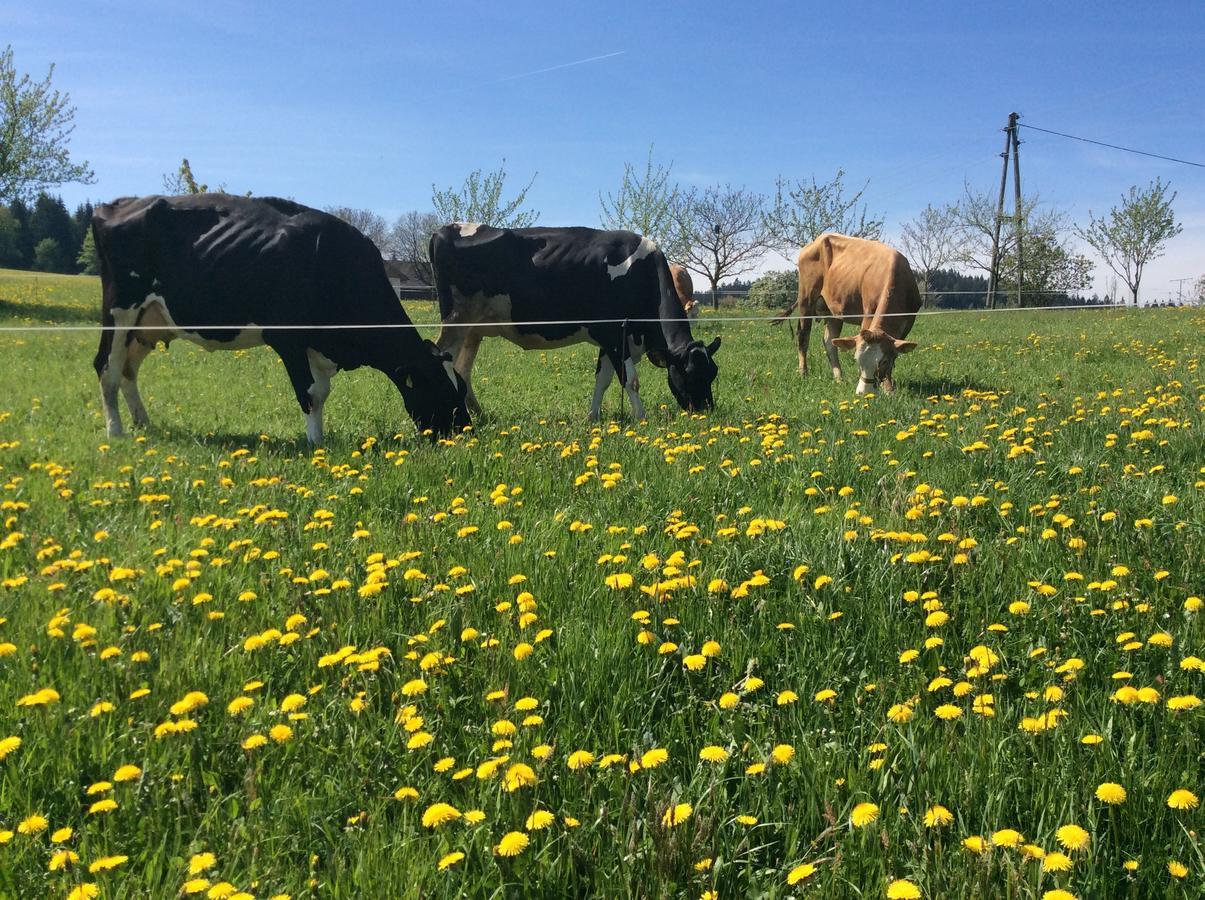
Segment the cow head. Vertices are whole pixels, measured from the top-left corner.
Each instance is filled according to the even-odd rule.
[[[467,387],[462,377],[453,368],[451,355],[441,351],[430,341],[424,341],[416,357],[397,369],[392,378],[402,394],[404,404],[420,431],[430,431],[433,437],[450,435],[472,424],[466,404]]]
[[[854,337],[835,337],[831,343],[839,349],[853,351],[859,370],[859,379],[856,389],[857,395],[862,395],[875,388],[880,382],[890,378],[896,357],[900,354],[909,352],[918,346],[915,342],[895,338],[879,330],[869,330],[863,329]]]
[[[684,354],[668,355],[665,359],[670,390],[682,409],[689,412],[710,410],[714,405],[712,385],[719,371],[713,359],[720,346],[721,340],[718,336],[710,345],[704,346],[701,341],[691,341]]]

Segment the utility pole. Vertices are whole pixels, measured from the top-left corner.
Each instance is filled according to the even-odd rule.
[[[1194,278],[1190,277],[1184,277],[1186,278],[1170,279],[1170,281],[1178,284],[1177,305],[1182,305],[1183,293],[1183,283],[1194,281]]]
[[[1010,154],[1013,160],[1015,211],[1014,211],[1018,258],[1017,281],[1018,306],[1020,305],[1023,276],[1021,249],[1021,241],[1023,222],[1019,168],[1019,145],[1017,122],[1020,114],[1012,112],[1005,130],[1005,138],[1004,149],[1001,155],[1003,162],[997,208],[994,226],[992,258],[987,298],[987,308],[995,308],[997,291],[999,286],[999,268],[1001,259],[1000,246],[1000,231],[1003,218]]]

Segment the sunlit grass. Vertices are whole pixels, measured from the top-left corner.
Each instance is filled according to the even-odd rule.
[[[128,440],[105,439],[92,367],[93,333],[0,333],[0,896],[61,896],[90,883],[105,897],[196,896],[630,896],[1001,897],[1195,896],[1205,872],[1200,843],[1203,505],[1201,312],[940,315],[917,323],[919,350],[899,362],[897,396],[854,399],[852,385],[798,376],[788,335],[761,323],[699,323],[701,337],[723,334],[716,411],[705,417],[678,414],[660,372],[640,366],[649,423],[586,421],[595,354],[582,347],[540,355],[486,342],[474,382],[488,416],[452,443],[432,447],[414,433],[397,394],[376,372],[340,374],[328,410],[329,449],[310,453],[282,366],[268,350],[212,355],[184,345],[149,358],[141,378],[154,429]],[[0,323],[93,321],[100,298],[95,279],[0,274]],[[414,305],[415,320],[433,321],[430,305]]]

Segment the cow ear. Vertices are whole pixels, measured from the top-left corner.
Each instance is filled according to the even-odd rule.
[[[900,354],[906,353],[914,350],[917,346],[916,342],[898,339],[893,340],[895,351]]]
[[[721,339],[718,335],[706,348],[708,356],[714,358],[721,344]]]
[[[857,337],[837,337],[832,340],[831,344],[839,349],[853,351],[856,347],[857,341]]]

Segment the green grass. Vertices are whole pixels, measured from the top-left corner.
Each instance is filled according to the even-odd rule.
[[[0,333],[0,580],[0,736],[22,740],[0,763],[0,896],[64,896],[79,883],[97,883],[104,897],[174,896],[187,881],[190,857],[212,851],[217,864],[196,876],[262,897],[563,896],[648,897],[883,897],[891,880],[909,878],[926,897],[1031,898],[1061,886],[1079,897],[1197,897],[1204,871],[1200,811],[1169,808],[1173,790],[1202,791],[1202,709],[1169,710],[1168,699],[1201,694],[1199,595],[1203,592],[1202,313],[1197,311],[956,314],[920,319],[912,335],[922,347],[899,362],[897,395],[856,400],[851,384],[798,376],[788,335],[761,323],[699,322],[699,336],[724,335],[714,413],[679,415],[659,371],[640,366],[649,423],[585,421],[595,354],[583,346],[541,355],[487,341],[474,382],[488,414],[468,436],[434,447],[417,436],[387,380],[372,371],[340,374],[327,409],[328,449],[311,454],[282,366],[268,350],[210,355],[183,343],[149,358],[139,379],[155,427],[123,441],[105,438],[93,370],[94,332]],[[0,273],[0,324],[93,322],[100,297],[96,280]],[[1074,822],[1092,836],[1067,873],[1046,871],[1017,848],[969,852],[962,841],[1010,827],[1047,852],[1059,849],[1056,829]],[[423,812],[439,801],[485,818],[424,828]],[[51,873],[51,832],[66,826],[79,861]],[[512,859],[494,852],[508,831],[530,832],[530,846]],[[292,739],[245,751],[243,740],[288,723]],[[538,783],[507,791],[503,776],[517,762],[531,766]],[[1093,796],[1103,781],[1124,785],[1127,801],[1112,808]],[[924,812],[939,803],[955,816],[948,828],[925,828]],[[850,811],[864,801],[881,808],[873,824],[854,828]],[[1157,702],[1119,702],[1122,686],[1157,690]],[[36,812],[50,822],[39,835],[7,834]],[[683,664],[710,640],[720,648],[697,672]],[[127,763],[142,775],[88,795]],[[663,825],[666,810],[686,802],[694,811],[681,825]],[[170,707],[196,690],[209,704],[175,715]],[[300,720],[279,710],[288,694],[307,697]],[[17,703],[44,687],[60,697],[45,707]],[[668,751],[663,765],[631,771],[652,748]],[[99,857],[129,856],[108,873],[87,871]],[[183,718],[197,727],[156,737],[157,726]],[[537,808],[556,815],[542,831],[525,827]],[[699,761],[710,744],[731,754],[722,765]],[[985,672],[969,656],[979,646],[997,659]],[[787,874],[805,862],[817,871],[793,886]],[[578,771],[566,764],[581,749],[596,759]],[[239,695],[256,701],[240,716],[226,710]],[[455,850],[466,857],[442,873],[435,864]],[[331,654],[353,645],[361,657],[331,663]],[[911,719],[892,723],[888,710],[907,703]],[[770,760],[778,744],[795,749],[788,763]],[[604,414],[620,414],[614,387]],[[118,808],[89,814],[107,796]]]

